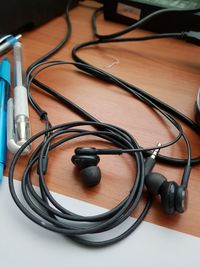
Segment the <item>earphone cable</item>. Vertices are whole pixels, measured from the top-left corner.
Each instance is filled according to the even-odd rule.
[[[104,246],[112,244],[121,240],[127,236],[137,228],[147,214],[152,202],[152,196],[149,194],[146,199],[146,204],[135,222],[121,234],[108,240],[98,241],[93,241],[84,237],[84,234],[92,234],[105,232],[116,227],[127,219],[137,207],[141,199],[144,189],[144,151],[146,150],[141,148],[133,136],[125,130],[113,125],[105,124],[99,121],[86,111],[56,91],[37,79],[38,74],[48,68],[64,64],[72,64],[86,73],[91,74],[95,77],[114,84],[127,91],[164,116],[178,131],[178,135],[171,141],[167,144],[162,145],[165,147],[176,143],[180,138],[184,139],[187,149],[187,159],[177,159],[159,155],[158,159],[162,160],[166,163],[174,163],[183,166],[189,166],[200,162],[200,157],[191,160],[191,149],[190,144],[180,124],[174,117],[180,118],[199,133],[199,127],[188,118],[173,108],[152,96],[130,84],[83,61],[77,54],[81,48],[97,44],[113,42],[140,41],[162,38],[177,37],[182,38],[185,33],[153,35],[145,37],[115,38],[121,34],[110,37],[115,39],[102,38],[102,40],[97,40],[77,45],[73,50],[73,56],[75,62],[54,61],[48,62],[44,62],[59,50],[67,41],[71,34],[71,25],[68,10],[70,3],[68,3],[66,10],[67,31],[65,36],[59,44],[45,55],[34,62],[27,70],[27,80],[29,100],[31,104],[40,117],[45,123],[45,129],[30,138],[19,150],[15,155],[12,161],[9,172],[9,186],[11,194],[16,204],[27,217],[34,222],[44,228],[66,235],[73,240],[81,244],[92,246]],[[114,208],[102,214],[94,216],[83,216],[76,214],[60,205],[53,197],[47,186],[45,179],[45,172],[43,166],[44,160],[50,156],[50,152],[64,143],[76,138],[80,138],[86,135],[93,135],[106,140],[130,154],[136,162],[136,175],[130,193]],[[55,126],[51,125],[47,114],[32,97],[30,87],[32,83],[52,96],[58,101],[74,111],[88,121],[66,123]],[[22,175],[22,191],[26,204],[23,205],[16,193],[13,180],[14,176],[15,168],[24,149],[30,144],[44,135],[44,138],[30,157]],[[31,181],[31,171],[36,164],[40,189],[40,195],[34,188]],[[75,128],[81,126],[91,126],[96,130],[84,130]],[[58,142],[53,142],[55,138],[64,135]],[[156,147],[146,148],[153,149]]]

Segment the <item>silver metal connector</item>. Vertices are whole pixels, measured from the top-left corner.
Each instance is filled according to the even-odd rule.
[[[155,159],[157,156],[160,150],[160,148],[159,147],[163,144],[159,143],[157,145],[158,148],[154,150],[150,157],[153,159]]]
[[[30,131],[30,125],[28,117],[24,115],[19,115],[18,117],[17,115],[15,122],[15,126],[16,140],[18,145],[20,146],[24,144],[30,137],[31,136]]]

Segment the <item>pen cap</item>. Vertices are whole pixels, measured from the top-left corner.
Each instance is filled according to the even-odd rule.
[[[14,87],[21,86],[25,85],[24,84],[24,74],[23,67],[22,50],[22,44],[20,42],[16,42],[14,46]]]

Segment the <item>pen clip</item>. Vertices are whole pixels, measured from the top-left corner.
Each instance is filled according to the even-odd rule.
[[[0,44],[1,44],[13,35],[6,35],[0,38]]]
[[[23,35],[19,34],[15,36],[13,35],[6,35],[1,38],[0,39],[0,55],[2,55],[12,49],[16,42],[18,42],[18,41],[22,36]]]
[[[15,129],[14,111],[13,99],[11,97],[8,101],[7,106],[7,146],[9,150],[10,151],[15,154],[19,149],[21,147],[22,143],[19,144],[17,136]],[[26,154],[30,153],[31,147],[32,146],[29,146],[25,148],[22,154]],[[30,129],[26,129],[29,131],[30,131]],[[27,140],[24,141],[24,142],[25,143]]]

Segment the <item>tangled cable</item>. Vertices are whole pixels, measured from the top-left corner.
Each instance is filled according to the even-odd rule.
[[[19,150],[14,157],[9,170],[9,186],[11,194],[16,204],[26,216],[34,222],[47,229],[64,234],[68,236],[75,241],[88,246],[104,246],[112,244],[121,240],[131,233],[142,222],[150,207],[152,197],[149,195],[145,206],[139,217],[130,227],[117,237],[101,241],[93,241],[80,236],[82,235],[89,234],[101,233],[112,229],[128,218],[138,205],[142,195],[144,187],[144,158],[143,151],[150,151],[158,147],[152,147],[143,149],[131,135],[124,130],[112,125],[102,123],[97,121],[73,122],[52,127],[45,112],[43,112],[41,118],[46,121],[46,129],[38,133],[29,139]],[[54,199],[45,182],[45,176],[49,154],[50,151],[75,138],[79,138],[88,135],[94,135],[107,140],[119,148],[124,149],[133,157],[136,162],[136,168],[137,172],[129,195],[115,207],[109,211],[100,215],[88,217],[78,215],[63,207]],[[25,148],[43,135],[45,139],[39,144],[29,159],[22,175],[22,190],[23,196],[29,209],[22,203],[16,194],[13,181],[15,168],[17,163]],[[101,75],[109,76],[109,75],[91,66],[79,63],[60,61],[53,61],[51,62],[45,62],[38,64],[31,71],[27,76],[28,81],[28,92],[29,92],[31,84],[38,74],[48,68],[60,65],[75,65],[86,69],[98,71]],[[180,125],[168,114],[159,110],[177,129],[178,133],[174,140],[166,144],[162,144],[161,148],[169,146],[176,143],[184,134]],[[31,170],[36,163],[38,165],[37,170],[39,179],[40,195],[31,183]],[[97,129],[93,131],[79,129],[80,126],[92,126]],[[54,138],[64,135],[68,135],[58,141],[53,143]],[[119,81],[110,76],[116,83]],[[31,75],[35,68],[37,70]],[[87,117],[87,113],[84,115]]]
[[[46,60],[56,53],[68,40],[71,34],[71,24],[69,18],[68,11],[70,4],[70,0],[67,6],[66,13],[67,31],[64,37],[55,48],[34,62],[27,70],[27,88],[30,103],[39,116],[45,122],[45,129],[31,137],[18,151],[14,156],[9,169],[9,186],[12,197],[19,208],[29,219],[42,227],[65,235],[77,242],[89,246],[104,246],[113,244],[123,239],[136,229],[143,220],[151,205],[152,199],[152,195],[148,194],[145,206],[137,219],[133,222],[131,226],[122,233],[117,236],[110,239],[101,241],[90,239],[91,236],[112,230],[127,219],[137,207],[139,203],[144,190],[145,174],[144,157],[149,155],[156,147],[142,148],[137,142],[134,137],[125,130],[113,125],[101,122],[86,111],[56,91],[37,79],[37,75],[49,68],[57,67],[60,65],[72,65],[86,73],[90,74],[99,79],[112,83],[126,91],[163,116],[177,131],[176,137],[171,141],[160,146],[161,149],[172,145],[183,139],[187,150],[187,158],[183,159],[173,158],[162,155],[158,155],[158,160],[168,164],[176,164],[188,169],[194,164],[200,164],[200,157],[191,158],[191,149],[189,141],[180,124],[176,118],[180,119],[199,134],[200,130],[197,124],[178,111],[138,88],[114,76],[83,61],[77,54],[80,49],[87,46],[104,43],[131,41],[141,41],[161,38],[176,37],[181,38],[185,35],[181,33],[151,35],[146,37],[117,38],[121,33],[114,36],[109,34],[109,38],[103,38],[78,45],[73,49],[72,55],[76,62],[60,61],[61,60],[45,62]],[[82,216],[60,205],[54,198],[49,190],[45,180],[45,176],[48,163],[48,159],[52,150],[73,139],[80,137],[94,135],[111,143],[116,149],[130,154],[130,155],[136,163],[136,173],[130,193],[115,207],[109,211],[95,216]],[[31,87],[32,83],[45,92],[52,96],[58,101],[74,111],[84,119],[84,121],[66,123],[56,126],[52,126],[49,120],[47,112],[41,108],[37,102],[31,95]],[[22,175],[22,192],[26,204],[24,204],[17,195],[14,185],[15,168],[21,155],[26,147],[30,145],[40,137],[44,138],[33,152],[27,162]],[[31,171],[36,164],[37,170],[40,193],[33,186],[31,180]],[[183,176],[184,183],[187,185],[189,177]],[[95,130],[88,130],[86,126],[92,126]],[[59,141],[54,140],[59,136]],[[96,11],[94,17],[99,13]],[[96,31],[94,24],[92,28]]]
[[[91,122],[73,122],[56,126],[41,132],[32,137],[28,142],[21,147],[14,157],[9,173],[9,185],[12,196],[18,206],[25,215],[40,226],[53,231],[67,235],[72,239],[82,244],[90,246],[103,246],[112,244],[124,238],[132,232],[140,224],[147,213],[151,202],[151,197],[149,196],[146,204],[141,214],[131,227],[122,234],[112,239],[98,242],[81,237],[80,235],[100,233],[110,230],[120,224],[129,217],[138,205],[143,192],[144,182],[144,159],[141,152],[129,153],[135,159],[137,168],[137,173],[132,187],[128,196],[114,208],[109,211],[99,215],[93,216],[81,216],[61,206],[53,197],[49,191],[45,181],[45,176],[43,166],[43,160],[51,150],[56,148],[65,142],[87,135],[94,135],[104,139],[122,148],[135,149],[139,149],[139,145],[137,144],[136,140],[123,130],[107,124]],[[22,177],[22,192],[25,200],[32,212],[21,203],[15,192],[13,180],[15,167],[18,160],[25,147],[41,136],[51,132],[52,133],[43,143],[38,146],[31,156],[24,170]],[[41,197],[31,183],[31,170],[37,162]],[[89,126],[101,127],[102,131],[93,131],[83,130],[74,127]],[[60,140],[52,144],[52,140],[57,137],[64,134],[69,134]]]

